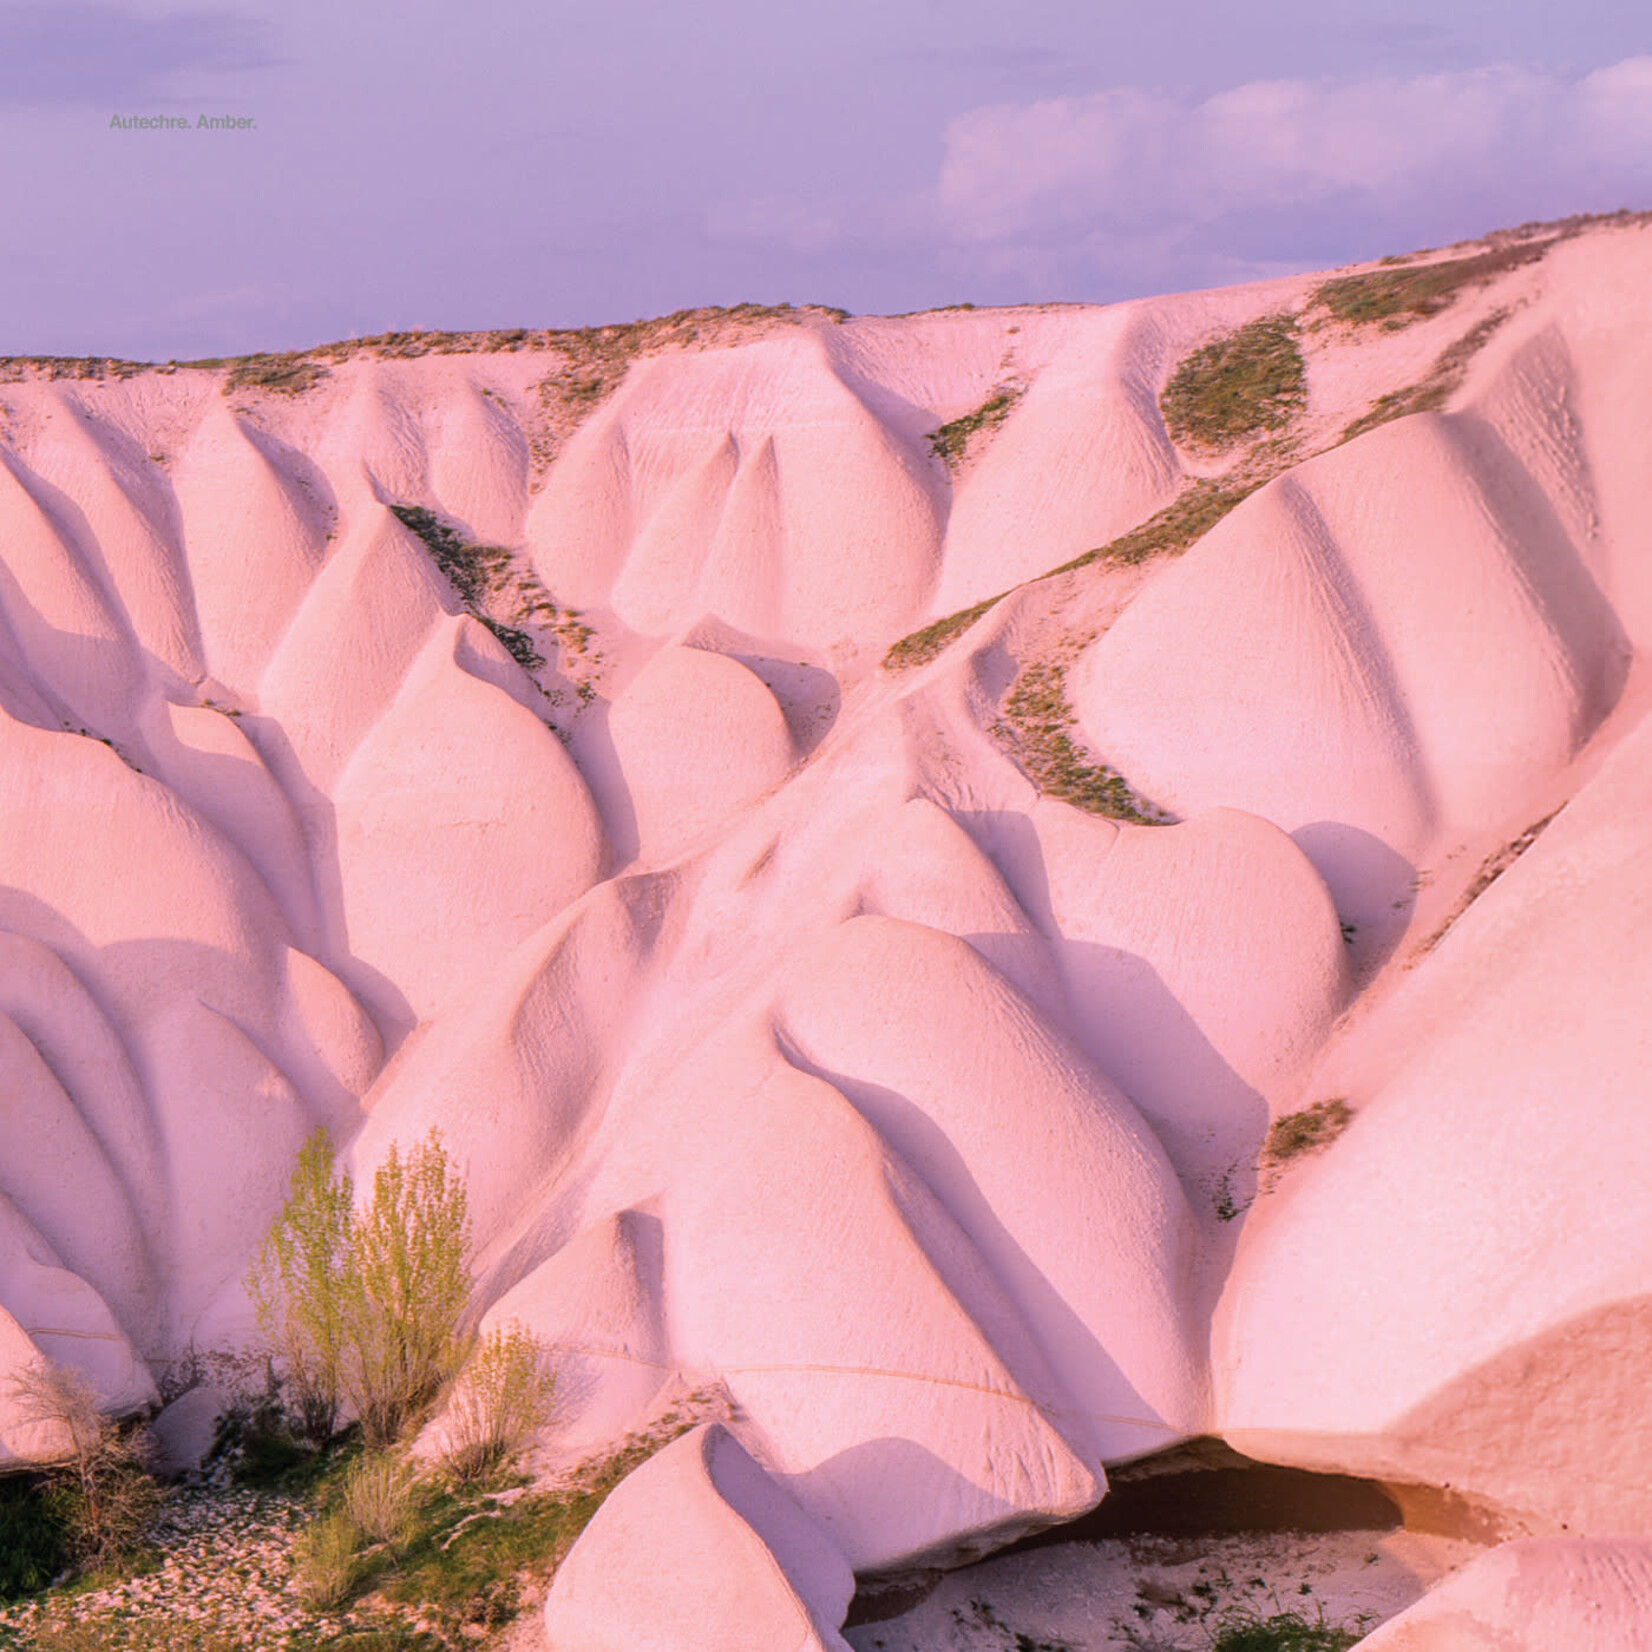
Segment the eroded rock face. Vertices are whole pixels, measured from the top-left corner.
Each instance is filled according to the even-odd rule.
[[[1651,724],[1639,725],[1524,855],[1485,892],[1324,1073],[1321,1088],[1361,1086],[1359,1115],[1331,1155],[1284,1189],[1243,1235],[1214,1340],[1220,1426],[1240,1449],[1309,1464],[1444,1484],[1577,1531],[1647,1531],[1652,1519],[1642,1377],[1652,1353],[1652,1311],[1645,1268],[1652,1228],[1652,1122],[1642,1104],[1649,1039],[1639,1008],[1652,990],[1652,958],[1642,938],[1652,906]]]
[[[302,397],[234,393],[198,371],[0,388],[0,1378],[45,1353],[85,1371],[111,1410],[144,1406],[167,1359],[251,1334],[242,1278],[307,1134],[325,1126],[360,1182],[391,1148],[440,1128],[468,1180],[484,1323],[525,1325],[556,1357],[562,1447],[596,1452],[645,1420],[669,1387],[717,1382],[733,1421],[674,1445],[616,1495],[563,1571],[547,1620],[568,1646],[836,1645],[850,1573],[953,1564],[1094,1505],[1113,1465],[1214,1430],[1262,1458],[1455,1487],[1516,1518],[1596,1534],[1652,1531],[1644,1389],[1652,1279],[1648,696],[1651,347],[1638,323],[1652,234],[1620,228],[1577,237],[1419,327],[1305,342],[1311,395],[1292,463],[1180,557],[1036,577],[1142,523],[1189,482],[1155,399],[1177,362],[1214,332],[1311,302],[1312,278],[1129,306],[836,322],[807,314],[641,358],[584,423],[545,424],[547,351],[344,361]],[[1011,753],[1011,684],[1032,665],[1068,697],[1042,735],[1061,763],[1111,767],[1180,823],[1105,819],[1038,793]],[[1343,429],[1495,309],[1512,312],[1447,405],[1339,443]],[[920,671],[879,668],[901,634],[1025,581]],[[55,1449],[0,1399],[0,1467]],[[1268,1126],[1313,1106],[1348,1129],[1333,1141]]]
[[[747,1652],[848,1652],[838,1632],[854,1591],[853,1574],[822,1531],[786,1496],[721,1425],[699,1427],[656,1455],[610,1496],[560,1567],[544,1610],[547,1643],[561,1652],[693,1652],[712,1646]],[[638,1570],[636,1557],[650,1555],[648,1567]]]
[[[1359,1642],[1360,1652],[1569,1652],[1584,1645],[1596,1652],[1640,1652],[1652,1634],[1652,1543],[1552,1537],[1507,1543],[1476,1560],[1401,1615]]]

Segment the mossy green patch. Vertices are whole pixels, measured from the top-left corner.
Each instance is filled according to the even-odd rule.
[[[1055,568],[1047,578],[1101,562],[1133,566],[1158,555],[1174,554],[1188,549],[1270,477],[1246,474],[1243,478],[1198,479],[1187,483],[1173,501],[1134,529]]]
[[[900,671],[910,669],[929,662],[1001,600],[1005,592],[945,617],[898,640],[885,654],[882,663],[887,671]]]
[[[1271,1125],[1264,1143],[1263,1159],[1269,1166],[1278,1166],[1305,1154],[1319,1151],[1336,1140],[1352,1121],[1353,1114],[1344,1098],[1331,1098],[1279,1118]]]
[[[1306,367],[1298,344],[1296,318],[1285,314],[1261,317],[1197,349],[1179,364],[1160,397],[1160,409],[1171,437],[1183,446],[1215,452],[1284,427],[1306,406]]]
[[[1018,386],[1003,386],[977,408],[940,426],[927,436],[932,450],[950,472],[955,472],[963,463],[971,443],[975,438],[994,433],[1001,427],[1024,393]]]
[[[1464,290],[1487,285],[1508,272],[1542,258],[1556,244],[1557,236],[1505,245],[1465,257],[1420,264],[1390,267],[1332,279],[1315,288],[1311,305],[1333,321],[1354,326],[1377,324],[1392,330],[1439,313],[1455,302]]]
[[[1170,824],[1172,818],[1138,796],[1123,776],[1108,766],[1087,761],[1071,736],[1075,718],[1065,690],[1065,667],[1053,662],[1038,662],[1023,669],[1005,702],[1005,721],[996,730],[1014,751],[1028,775],[1041,791],[1092,813],[1138,825]]]

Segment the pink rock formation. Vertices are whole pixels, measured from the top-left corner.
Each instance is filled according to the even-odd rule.
[[[544,1613],[549,1646],[591,1652],[691,1652],[714,1646],[736,1652],[846,1652],[847,1644],[836,1632],[853,1594],[853,1574],[822,1532],[762,1471],[720,1424],[698,1428],[654,1456],[609,1498],[559,1570]],[[649,1555],[648,1567],[638,1570],[636,1557]]]
[[[307,1134],[324,1125],[360,1179],[397,1143],[441,1129],[470,1187],[479,1311],[540,1335],[558,1361],[562,1450],[601,1451],[685,1382],[727,1392],[733,1430],[679,1441],[616,1494],[564,1570],[547,1617],[558,1646],[836,1645],[851,1574],[958,1562],[1092,1506],[1114,1465],[1206,1431],[1279,1461],[1450,1486],[1529,1530],[1652,1531],[1644,1372],[1652,1341],[1649,927],[1652,345],[1641,322],[1652,229],[1602,224],[1392,330],[1331,325],[1308,277],[1131,305],[840,321],[815,312],[723,319],[702,339],[627,334],[591,381],[553,344],[397,360],[361,348],[297,395],[184,369],[75,380],[20,366],[0,393],[0,1381],[44,1354],[84,1371],[111,1411],[146,1406],[169,1359],[253,1334],[242,1280]],[[1156,399],[1180,361],[1211,336],[1282,311],[1300,316],[1308,401],[1277,445],[1212,453],[1172,441]],[[1042,575],[1148,520],[1192,481],[1246,484],[1274,474],[1185,553]],[[1004,590],[1005,600],[910,671],[878,665],[899,637]],[[59,1449],[0,1387],[0,1467]],[[1106,820],[1040,790],[1096,800],[1130,787],[1180,821]],[[1290,1157],[1268,1125],[1312,1107],[1346,1132]],[[1593,1576],[1591,1551],[1510,1550],[1519,1577]],[[1034,728],[1011,687],[1032,666],[1052,710]],[[1504,1608],[1465,1576],[1462,1610],[1505,1626]]]
[[[1551,1537],[1506,1543],[1478,1559],[1405,1612],[1359,1642],[1360,1652],[1570,1652],[1585,1645],[1593,1652],[1640,1652],[1652,1638],[1652,1542]]]

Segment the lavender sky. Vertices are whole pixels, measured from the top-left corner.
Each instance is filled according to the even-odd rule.
[[[1652,203],[1652,8],[1609,0],[1130,0],[839,0],[802,6],[791,0],[601,0],[297,0],[181,9],[134,0],[0,1],[0,353],[109,353],[152,359],[283,348],[385,329],[587,324],[738,300],[818,302],[878,313],[968,301],[1097,300],[1238,281],[1440,243],[1529,219]],[[248,116],[251,130],[111,130],[115,115]]]

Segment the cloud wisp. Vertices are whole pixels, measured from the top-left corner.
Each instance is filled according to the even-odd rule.
[[[1185,254],[1262,260],[1317,256],[1288,230],[1311,214],[1316,242],[1356,228],[1375,238],[1423,233],[1472,211],[1486,228],[1509,219],[1644,203],[1652,196],[1652,57],[1636,57],[1572,81],[1512,66],[1341,82],[1257,81],[1194,102],[1127,86],[1090,95],[978,108],[950,122],[932,205],[938,228],[956,243],[983,251],[1091,252],[1117,265],[1138,252],[1160,262]]]
[[[189,10],[148,18],[101,0],[38,0],[34,3],[0,4],[0,107],[103,105],[116,100],[166,97],[176,76],[186,72],[220,73],[265,67],[278,61],[270,49],[263,25],[256,19],[224,10]]]

